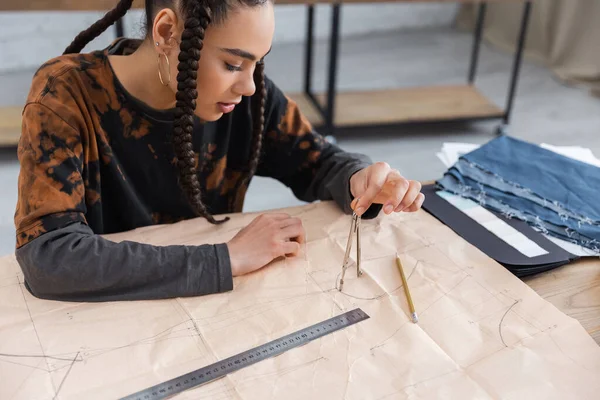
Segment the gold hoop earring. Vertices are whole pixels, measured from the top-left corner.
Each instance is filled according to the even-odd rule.
[[[167,86],[170,84],[171,78],[170,67],[170,63],[168,57],[163,53],[164,57],[165,55],[165,60],[166,60],[169,73],[168,76],[169,78],[167,83],[164,82],[161,71],[161,67],[160,62],[161,58],[161,54],[158,55],[158,73],[161,84],[165,85],[163,86]]]

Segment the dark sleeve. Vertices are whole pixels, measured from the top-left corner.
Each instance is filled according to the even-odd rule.
[[[16,257],[23,271],[28,288],[34,296],[50,299],[80,301],[151,299],[211,294],[232,289],[232,280],[228,250],[226,244],[198,246],[154,246],[131,242],[113,242],[94,233],[85,220],[86,204],[95,197],[87,193],[82,175],[86,153],[85,126],[79,126],[69,118],[64,118],[45,105],[32,103],[24,109],[22,133],[18,149],[20,168],[18,183],[18,197],[15,218],[17,240]]]
[[[16,258],[24,274],[26,285],[33,295],[40,298],[66,301],[109,301],[159,299],[203,295],[227,291],[233,289],[227,244],[192,246],[175,245],[169,246],[156,246],[127,241],[116,243],[93,233],[86,224],[74,223],[64,227],[47,232],[16,250]]]
[[[345,213],[352,213],[350,206],[353,199],[350,189],[350,178],[355,173],[371,164],[371,159],[363,154],[347,152],[327,141],[314,129],[293,100],[285,95],[273,82],[266,78],[267,96],[265,110],[265,134],[261,161],[257,170],[257,175],[275,178],[290,188],[299,200],[310,202],[321,200],[334,200]],[[374,204],[363,215],[364,219],[375,218],[379,213],[383,205]]]

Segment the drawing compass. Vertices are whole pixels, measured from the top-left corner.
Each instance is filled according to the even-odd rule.
[[[342,271],[340,280],[339,291],[342,291],[346,269],[350,266],[351,262],[350,253],[352,248],[352,244],[356,236],[356,259],[357,277],[359,277],[363,274],[360,267],[361,257],[360,226],[361,218],[354,212],[352,216],[352,220],[349,234],[344,258],[342,266]]]

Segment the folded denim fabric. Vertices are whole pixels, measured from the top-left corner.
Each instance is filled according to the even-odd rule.
[[[491,198],[502,204],[530,215],[535,216],[539,219],[565,229],[567,236],[569,230],[578,232],[592,240],[600,241],[600,224],[594,222],[588,219],[575,215],[567,210],[564,210],[552,203],[541,201],[524,189],[523,194],[519,196],[510,192],[497,189],[503,185],[498,183],[494,178],[482,179],[477,181],[468,177],[468,170],[466,174],[457,172],[458,168],[454,169],[448,172],[459,181],[459,184],[477,192],[477,198],[480,204]]]
[[[586,236],[579,231],[563,225],[553,223],[547,220],[542,219],[538,214],[524,211],[522,207],[518,209],[510,205],[510,202],[505,202],[498,200],[498,196],[494,195],[494,189],[490,188],[481,188],[480,184],[469,185],[464,183],[464,176],[462,182],[457,179],[452,173],[448,173],[442,179],[438,181],[438,186],[445,190],[477,202],[483,207],[496,212],[508,218],[516,218],[526,222],[533,227],[536,228],[542,232],[585,247],[595,251],[600,251],[600,243],[597,238],[593,238]]]
[[[516,217],[547,233],[597,251],[600,247],[600,203],[597,199],[600,189],[600,168],[568,158],[524,141],[508,137],[500,137],[463,156],[446,173],[442,179],[438,181],[438,185],[451,192],[473,200],[485,207],[509,217]]]
[[[461,157],[463,159],[478,166],[506,182],[518,187],[525,188],[534,194],[575,214],[583,216],[597,222],[600,221],[600,168],[561,155],[533,144],[512,137],[502,136]]]
[[[528,188],[520,186],[505,180],[475,164],[461,158],[450,170],[457,170],[459,174],[476,182],[482,183],[499,191],[519,197],[537,204],[551,212],[555,213],[566,219],[570,218],[591,224],[600,225],[600,221],[594,221],[589,217],[572,210],[562,207],[558,201],[551,201],[538,195]]]

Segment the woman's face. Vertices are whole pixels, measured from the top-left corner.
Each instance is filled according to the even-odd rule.
[[[239,103],[243,96],[250,96],[254,94],[255,90],[253,75],[256,65],[270,50],[274,32],[274,11],[271,1],[263,5],[252,7],[241,6],[228,12],[226,20],[217,25],[209,24],[206,30],[200,55],[197,83],[198,98],[197,98],[196,115],[206,121],[213,121],[218,119],[225,113],[233,111],[235,104]],[[175,94],[177,90],[177,82],[179,46],[175,45],[168,55],[170,63],[171,80],[169,85]],[[184,21],[178,21],[178,32],[177,37],[180,39]],[[163,63],[164,80],[167,81],[165,67]]]

